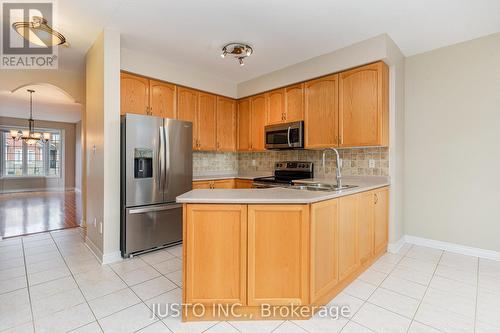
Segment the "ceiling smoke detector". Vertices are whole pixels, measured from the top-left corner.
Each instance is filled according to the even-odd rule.
[[[227,56],[230,56],[238,60],[240,66],[244,66],[244,60],[245,58],[250,56],[253,52],[253,48],[250,46],[246,44],[240,43],[230,43],[225,45],[222,49],[221,57],[224,58]]]

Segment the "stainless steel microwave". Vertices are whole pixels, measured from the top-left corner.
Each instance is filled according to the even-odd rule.
[[[303,121],[298,122],[294,122],[282,124],[271,125],[265,126],[265,149],[299,149],[304,148],[304,130]]]

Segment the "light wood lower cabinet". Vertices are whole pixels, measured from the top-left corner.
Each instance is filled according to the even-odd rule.
[[[219,304],[246,303],[247,230],[247,205],[188,205],[185,211],[186,217],[184,224],[184,238],[190,241],[185,243],[185,253],[188,260],[185,266],[184,276],[185,280],[185,303]]]
[[[217,180],[199,181],[193,181],[192,184],[193,189],[230,189],[235,188],[235,180],[233,179],[225,179],[221,180]]]
[[[388,232],[389,210],[389,188],[385,187],[385,188],[378,189],[373,191],[375,196],[374,205],[374,250],[376,254],[383,252],[387,248],[388,240]]]
[[[339,252],[338,256],[339,264],[339,280],[342,280],[348,276],[357,269],[359,261],[358,260],[358,239],[357,235],[358,197],[356,194],[339,198]]]
[[[361,264],[369,260],[372,256],[374,252],[374,223],[375,213],[374,209],[375,195],[373,191],[361,193],[358,197],[359,198],[358,205],[358,240],[359,258]]]
[[[248,205],[248,305],[273,304],[287,305],[292,304],[307,304],[309,300],[308,279],[309,229],[309,207],[305,205]]]
[[[252,188],[253,182],[253,180],[249,179],[235,179],[235,188],[239,189]]]
[[[335,199],[316,203],[311,205],[311,267],[310,293],[311,297],[311,303],[314,303],[336,285],[338,281],[338,230],[339,208],[339,201]]]
[[[240,303],[239,313],[256,315],[263,304],[288,306],[292,304],[307,306],[325,305],[336,295],[375,261],[387,249],[388,199],[389,189],[386,187],[311,204],[255,204],[237,205],[215,204],[185,204],[184,209],[184,277],[183,301],[190,303],[221,304]],[[208,315],[202,318],[187,313],[183,318],[187,320],[236,319],[230,315]],[[267,319],[297,319],[278,314]]]

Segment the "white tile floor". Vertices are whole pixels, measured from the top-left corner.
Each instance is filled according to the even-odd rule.
[[[101,266],[83,243],[79,228],[0,241],[0,332],[141,332],[208,333],[227,332],[259,333],[376,332],[468,332],[485,333],[500,332],[500,263],[423,247],[406,245],[398,254],[386,254],[334,299],[330,305],[350,305],[352,317],[334,320],[317,316],[305,321],[199,322],[183,323],[177,318],[161,319],[151,315],[152,304],[181,302],[181,246],[167,249],[111,265]]]

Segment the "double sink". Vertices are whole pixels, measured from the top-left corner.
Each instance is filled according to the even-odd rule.
[[[295,183],[291,186],[287,188],[300,190],[319,191],[323,191],[327,192],[344,190],[354,188],[358,186],[354,185],[343,185],[340,187],[336,186],[338,185],[323,183]]]

